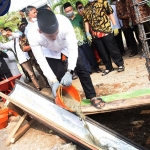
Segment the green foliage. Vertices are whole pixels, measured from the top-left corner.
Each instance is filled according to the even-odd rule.
[[[17,29],[17,24],[20,20],[20,16],[18,12],[10,12],[12,13],[7,13],[7,14],[1,17],[0,18],[0,28],[10,27],[13,31]]]
[[[148,2],[147,0],[147,4],[150,8],[150,0]]]
[[[84,4],[82,5],[86,5],[88,2],[88,0],[60,0],[60,1],[52,6],[52,10],[55,11],[55,8],[59,6],[60,8],[60,13],[63,14],[63,4],[67,3],[65,2],[70,2],[71,4],[74,8],[74,10],[75,8],[76,10],[75,5],[77,1],[80,1]]]
[[[2,29],[6,27],[8,27],[12,29],[12,31],[14,31],[18,29],[17,26],[18,22],[20,21],[20,17],[19,12],[10,12],[12,13],[7,13],[7,14],[1,17],[0,18],[0,29]],[[1,36],[0,37],[0,41],[2,42],[6,42],[7,40],[5,37]]]

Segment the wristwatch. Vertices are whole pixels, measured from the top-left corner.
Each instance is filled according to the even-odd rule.
[[[66,71],[73,75],[73,73],[74,71],[70,69],[69,69]]]

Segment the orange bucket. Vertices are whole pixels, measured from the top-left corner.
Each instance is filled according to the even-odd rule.
[[[61,96],[62,91],[67,92],[73,99],[79,101],[77,102],[81,102],[81,98],[79,93],[77,89],[76,90],[75,86],[71,85],[72,86],[64,86],[60,85],[57,91],[56,98],[55,97],[55,102],[57,105],[62,107],[63,108],[68,110],[72,112],[72,110],[70,110],[70,108],[64,104],[63,100]]]
[[[8,124],[8,115],[9,111],[8,108],[2,108],[4,109],[0,109],[0,129],[5,128]]]

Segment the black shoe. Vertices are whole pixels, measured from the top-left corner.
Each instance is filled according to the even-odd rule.
[[[72,78],[74,80],[78,78],[78,75],[75,73],[73,73]]]
[[[98,67],[97,67],[93,69],[95,70],[95,72],[99,73],[103,71]]]
[[[117,71],[120,72],[124,71],[125,67],[123,66],[119,66]]]
[[[128,56],[131,57],[132,57],[138,54],[136,53],[132,53]]]
[[[113,68],[110,70],[105,70],[102,74],[102,76],[104,76],[108,74],[109,73],[114,70]]]
[[[123,56],[125,56],[127,54],[124,52],[120,54]]]

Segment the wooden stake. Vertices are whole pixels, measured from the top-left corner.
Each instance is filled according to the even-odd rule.
[[[27,131],[32,125],[35,121],[33,118],[32,120],[18,130],[18,132],[13,136],[15,137],[11,138],[10,142],[13,143],[15,143],[26,131],[27,133]]]

